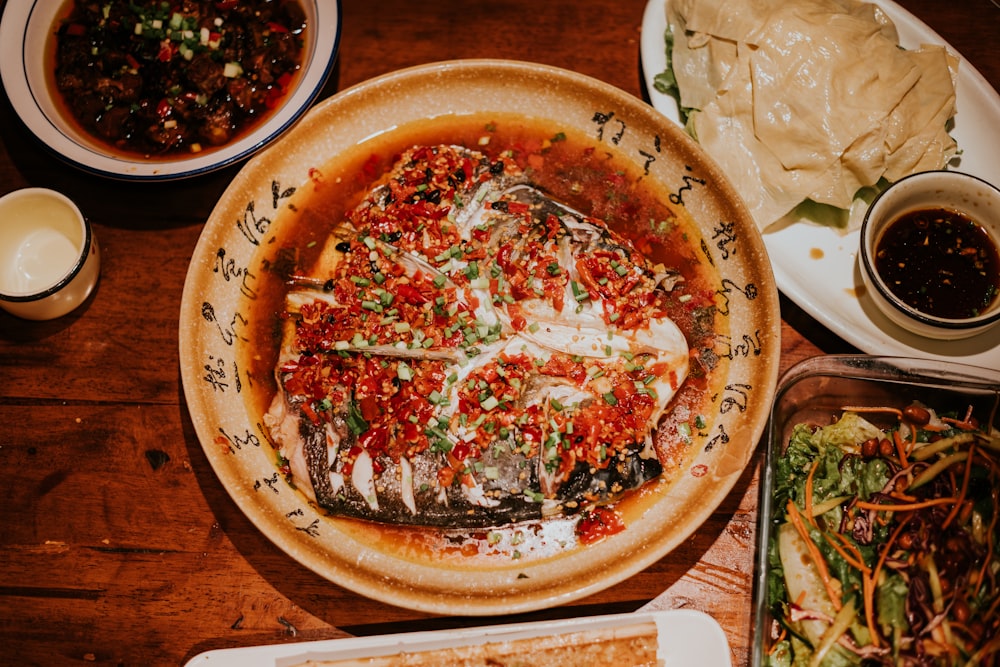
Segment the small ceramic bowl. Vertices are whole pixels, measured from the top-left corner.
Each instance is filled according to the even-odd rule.
[[[43,188],[27,188],[12,192],[0,198],[0,307],[14,315],[28,320],[49,320],[65,315],[83,303],[94,289],[99,277],[100,258],[98,246],[91,227],[77,206],[61,193]]]
[[[86,172],[127,181],[167,181],[199,176],[239,162],[267,146],[295,124],[320,94],[335,65],[341,31],[342,14],[339,0],[301,0],[308,27],[304,34],[303,61],[297,82],[278,107],[257,125],[220,147],[202,152],[147,159],[118,152],[83,131],[64,109],[55,87],[53,71],[47,66],[53,61],[47,50],[52,48],[52,36],[68,9],[64,2],[7,2],[0,23],[0,76],[14,110],[33,135],[61,159]]]
[[[953,340],[975,336],[1000,323],[1000,298],[995,288],[1000,278],[997,255],[1000,244],[1000,189],[974,176],[954,171],[931,171],[915,174],[900,180],[882,192],[869,207],[861,228],[859,260],[863,282],[873,302],[887,318],[904,329],[927,338]],[[986,259],[972,278],[950,279],[950,258],[973,251],[968,242],[971,237],[975,240]],[[993,296],[977,301],[978,306],[956,313],[939,312],[973,293],[985,294],[993,285]],[[915,233],[892,240],[900,224],[920,225],[922,244],[914,243]],[[959,248],[954,240],[957,230],[970,230],[969,219],[979,227],[969,232]],[[927,247],[937,248],[931,260],[931,253],[923,254]],[[943,234],[944,226],[949,227],[949,234]]]

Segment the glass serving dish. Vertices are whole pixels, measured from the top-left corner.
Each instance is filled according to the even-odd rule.
[[[883,406],[903,409],[916,401],[942,412],[949,410],[964,413],[970,405],[979,422],[1000,430],[1000,371],[934,360],[892,357],[833,355],[812,358],[793,366],[779,380],[768,425],[766,458],[761,473],[754,594],[752,665],[762,667],[770,664],[769,656],[774,640],[771,634],[774,620],[769,606],[767,586],[769,571],[768,546],[778,529],[774,496],[777,461],[783,454],[795,425],[801,423],[820,425],[829,424],[842,413],[845,406]],[[864,414],[865,418],[884,428],[878,415]]]

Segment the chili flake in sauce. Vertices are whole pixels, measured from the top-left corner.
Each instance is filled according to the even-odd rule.
[[[949,319],[963,319],[977,316],[990,306],[1000,290],[1000,257],[996,243],[982,225],[953,210],[935,208],[911,211],[891,222],[876,243],[875,266],[883,281],[898,298],[917,310],[938,317]]]

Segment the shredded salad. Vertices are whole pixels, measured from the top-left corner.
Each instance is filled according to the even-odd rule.
[[[766,664],[776,667],[799,665],[1000,665],[1000,547],[997,543],[1000,494],[1000,432],[980,424],[970,408],[965,414],[938,414],[934,408],[915,403],[903,409],[847,406],[835,422],[824,426],[797,424],[774,470],[772,529],[768,547],[767,599],[772,616]]]

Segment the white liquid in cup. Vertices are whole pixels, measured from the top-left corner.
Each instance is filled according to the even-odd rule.
[[[80,211],[69,199],[59,193],[41,188],[29,188],[11,193],[0,199],[0,306],[14,314],[30,319],[47,319],[64,314],[83,301],[92,289],[97,277],[98,254],[96,244]]]
[[[0,279],[3,287],[0,291],[9,294],[32,294],[44,291],[58,283],[79,259],[80,251],[78,245],[57,229],[47,227],[31,231],[22,238],[20,244],[13,248],[13,261],[9,263],[7,274]]]

